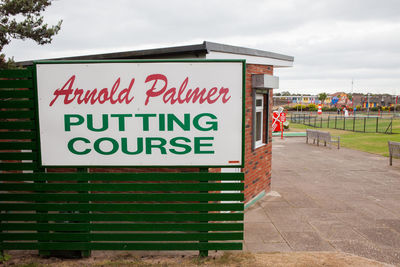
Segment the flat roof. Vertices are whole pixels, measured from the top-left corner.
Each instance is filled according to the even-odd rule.
[[[201,44],[197,44],[181,46],[129,51],[109,53],[66,57],[47,59],[45,60],[96,60],[119,59],[143,59],[190,58],[210,58],[214,59],[218,58],[225,59],[232,57],[236,59],[242,57],[249,63],[262,64],[277,66],[288,67],[292,66],[295,57],[262,50],[223,44],[205,41]],[[33,60],[28,61],[17,62],[24,66],[31,65],[33,64]]]

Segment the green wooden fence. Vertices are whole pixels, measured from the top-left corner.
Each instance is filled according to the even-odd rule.
[[[34,82],[32,78],[32,70],[24,69],[26,70],[0,70],[0,161],[0,170],[25,170],[38,171],[38,147],[39,147],[37,135],[36,113],[34,97]]]
[[[243,205],[244,173],[173,172],[163,173],[100,173],[78,172],[47,172],[39,166],[40,153],[37,126],[37,114],[32,70],[0,70],[0,210],[0,250],[38,250],[43,254],[49,254],[53,251],[128,250],[198,250],[205,256],[208,250],[241,250],[243,237]],[[223,190],[234,190],[240,193],[222,193]]]

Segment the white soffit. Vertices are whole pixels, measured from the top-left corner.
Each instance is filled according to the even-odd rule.
[[[247,55],[241,54],[226,53],[222,52],[208,51],[210,52],[206,54],[206,59],[245,59],[247,64],[273,65],[271,66],[278,67],[292,67],[293,65],[293,61],[289,61],[271,58],[256,56]]]

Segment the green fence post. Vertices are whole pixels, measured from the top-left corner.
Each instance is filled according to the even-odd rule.
[[[37,152],[36,159],[33,161],[40,162],[40,158],[41,150],[40,146],[38,128],[37,128],[39,124],[39,115],[38,108],[36,102],[35,102],[34,106],[34,110],[35,114],[33,120],[34,120],[36,125],[35,130],[35,140],[37,140],[37,145],[36,150]],[[34,99],[38,97],[37,93],[36,82],[36,75],[35,70],[33,66],[27,68],[27,70],[31,72],[32,79],[33,85],[33,89]],[[50,256],[51,252],[50,250],[40,250],[39,248],[38,252],[39,256]],[[37,172],[38,173],[43,173],[47,170],[41,166],[40,168],[38,163],[36,168],[33,171],[33,173]],[[35,181],[32,183],[48,183],[47,179],[46,181]],[[36,211],[38,210],[34,211],[37,213],[48,213],[48,211]],[[36,221],[36,223],[50,223],[47,221]],[[38,229],[37,233],[49,233],[49,231],[39,231]],[[46,201],[34,201],[37,203],[46,203]],[[42,242],[46,242],[39,239],[36,241],[40,244]]]
[[[51,251],[49,250],[38,250],[39,256],[46,257],[51,255]],[[34,181],[34,183],[47,183],[47,181]],[[48,223],[48,221],[37,221],[38,225],[40,223]],[[46,211],[36,211],[36,213],[49,213]],[[45,172],[45,169],[43,168],[41,169],[39,169],[38,172]],[[48,231],[36,231],[39,233],[48,233]],[[36,201],[36,203],[45,203],[45,201]],[[39,245],[41,242],[45,242],[47,241],[43,241],[39,239],[38,240]]]
[[[353,132],[355,132],[355,116],[353,116]]]
[[[322,128],[322,116],[321,119],[320,128]]]
[[[5,254],[3,248],[2,250],[3,246],[3,241],[1,238],[0,242],[1,246],[0,252],[0,256],[3,260],[5,256]],[[1,209],[0,214],[4,212],[2,211]],[[1,224],[4,222],[0,221],[0,225]],[[0,234],[4,232],[2,231],[1,229]],[[0,182],[2,182],[1,180]]]
[[[327,129],[328,127],[329,129],[330,116],[328,115]]]
[[[366,117],[364,117],[364,134],[366,131]]]
[[[316,118],[318,117],[314,117],[314,128],[316,128]]]
[[[345,125],[346,127],[345,120],[346,122],[346,117],[343,117],[343,121],[344,119],[343,124],[343,130],[346,130]]]
[[[390,127],[391,127],[390,133],[392,134],[392,130],[393,120],[393,116],[391,119],[391,123]]]
[[[86,258],[91,256],[91,250],[82,250],[81,253],[81,257],[82,257]],[[88,171],[88,169],[86,168],[77,168],[77,172],[80,173],[87,173]],[[89,183],[88,179],[87,181],[78,181],[78,183],[87,184]],[[87,191],[80,191],[77,193],[85,194],[90,193]],[[89,238],[90,233],[90,230],[83,232],[86,233]],[[90,201],[84,202],[86,201],[83,201],[79,203],[90,203]],[[88,211],[83,211],[80,213],[91,213]],[[90,221],[83,221],[83,223],[90,223]],[[88,237],[87,241],[89,242],[91,241]]]
[[[337,116],[335,116],[335,130],[337,127]]]
[[[378,127],[379,117],[377,117],[376,120],[376,133],[378,133]]]
[[[199,250],[199,257],[208,257],[208,250]],[[208,168],[201,168],[200,167],[199,172],[207,172],[208,174]],[[198,241],[201,243],[208,243],[208,241]],[[208,191],[201,191],[201,193],[208,193]],[[208,211],[201,211],[201,213],[208,213]],[[201,221],[201,223],[208,223],[208,221]],[[201,203],[207,203],[207,201],[201,201]],[[208,181],[203,181],[205,182],[200,182],[203,183],[208,183]],[[207,231],[200,231],[203,232],[209,232]]]

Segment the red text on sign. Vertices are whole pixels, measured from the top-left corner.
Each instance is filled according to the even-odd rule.
[[[155,98],[161,96],[164,103],[169,103],[172,105],[178,102],[179,104],[188,103],[195,103],[197,102],[201,104],[205,103],[212,104],[216,102],[221,97],[222,103],[227,103],[231,97],[229,94],[229,88],[220,87],[219,91],[217,87],[213,87],[208,90],[206,88],[200,89],[198,86],[194,89],[187,89],[189,79],[187,76],[181,84],[177,92],[177,88],[173,87],[167,89],[168,84],[168,80],[166,76],[161,74],[153,74],[146,77],[145,83],[153,82],[152,87],[145,92],[147,96],[145,101],[145,105],[147,105],[151,98]]]
[[[76,78],[73,74],[64,85],[60,88],[54,91],[53,94],[55,96],[49,105],[52,106],[58,98],[60,96],[64,96],[63,103],[67,105],[75,101],[78,104],[88,104],[92,105],[97,103],[102,104],[108,101],[112,104],[120,103],[124,103],[128,104],[132,101],[134,97],[129,97],[132,87],[136,79],[132,78],[128,87],[122,90],[117,94],[118,88],[120,84],[120,78],[117,79],[109,92],[109,88],[104,88],[98,91],[97,88],[91,90],[87,90],[76,88],[74,90],[73,86]]]

